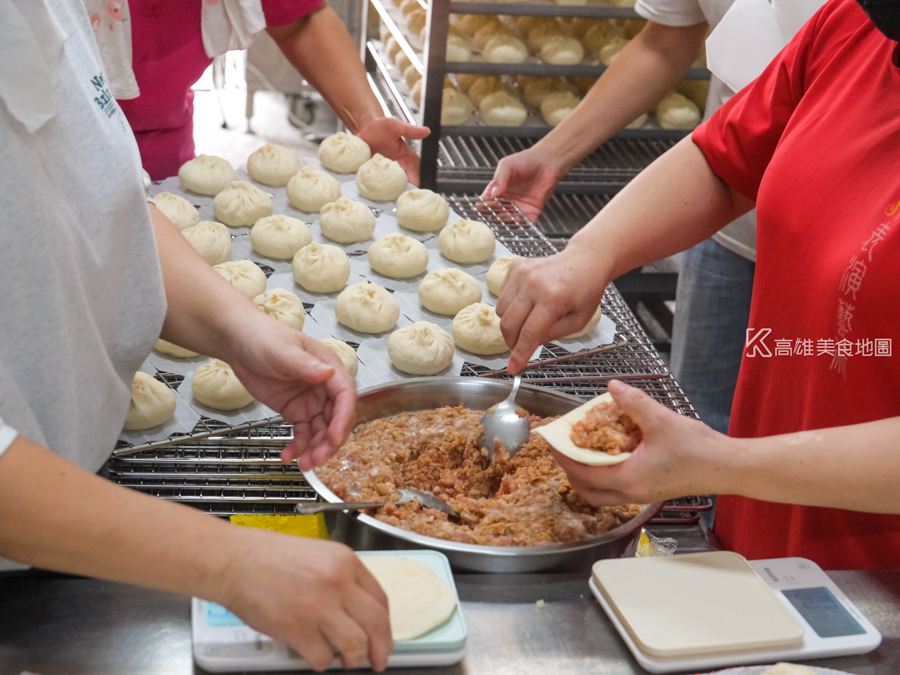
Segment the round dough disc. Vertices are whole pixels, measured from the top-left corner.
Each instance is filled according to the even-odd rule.
[[[426,563],[399,556],[382,556],[368,555],[359,558],[378,581],[388,598],[392,636],[395,641],[414,639],[423,635],[443,624],[452,616],[457,604],[456,594]]]

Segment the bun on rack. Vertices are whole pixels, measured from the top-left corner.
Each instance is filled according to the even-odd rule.
[[[581,42],[583,47],[586,52],[594,54],[598,53],[605,45],[615,38],[621,38],[625,36],[619,27],[610,22],[605,20],[599,20],[598,22],[591,25],[581,37]]]
[[[441,125],[461,125],[466,123],[470,119],[473,109],[472,101],[464,94],[453,89],[444,89],[442,94]]]
[[[665,129],[692,129],[699,124],[701,116],[699,107],[692,101],[683,95],[673,91],[666,95],[655,107],[655,112],[658,124]]]
[[[201,221],[195,225],[184,229],[182,233],[191,245],[209,265],[217,265],[226,262],[230,259],[232,251],[232,242],[231,235],[226,226],[220,223],[212,221]]]
[[[493,63],[520,63],[524,62],[528,55],[528,50],[524,42],[518,38],[510,34],[498,34],[491,38],[486,44],[483,50],[483,56],[486,61]]]
[[[513,96],[515,91],[498,76],[494,75],[487,76],[476,76],[468,87],[462,87],[475,106],[480,106],[481,102],[485,96],[498,91],[505,91]]]
[[[394,367],[403,372],[414,375],[433,375],[447,368],[452,362],[454,354],[453,342],[449,334],[436,324],[425,321],[420,321],[395,331],[388,338],[388,354]]]
[[[526,103],[531,106],[539,109],[545,97],[553,93],[560,93],[568,90],[564,83],[558,78],[548,77],[537,77],[523,85],[520,85],[523,93],[523,97]]]
[[[468,62],[471,58],[472,53],[468,43],[465,38],[456,36],[448,36],[446,48],[446,62]]]
[[[370,147],[361,139],[345,132],[337,132],[323,140],[319,147],[318,156],[323,167],[327,170],[342,174],[355,173],[371,156]]]
[[[520,126],[527,119],[527,111],[524,105],[506,91],[499,91],[488,95],[482,101],[479,108],[482,118],[487,124],[494,126]]]
[[[441,230],[438,238],[440,251],[443,256],[459,264],[472,264],[484,262],[494,254],[496,239],[494,234],[490,227],[478,221],[459,219]]]
[[[378,273],[386,277],[404,279],[422,274],[427,268],[429,257],[427,249],[421,242],[411,237],[395,232],[375,242],[369,246],[367,256],[370,266]]]
[[[489,356],[503,353],[509,350],[500,328],[500,320],[494,307],[483,303],[474,303],[464,308],[457,313],[452,322],[452,333],[455,344],[461,348],[474,354]]]
[[[551,94],[545,97],[540,107],[542,116],[549,126],[556,126],[572,113],[582,100],[567,90],[566,92],[557,93]]]
[[[324,205],[341,197],[341,187],[336,179],[327,173],[308,167],[303,167],[288,183],[286,191],[290,203],[299,210],[311,213],[318,213]]]
[[[598,58],[604,65],[608,66],[612,64],[624,47],[628,44],[628,40],[624,37],[612,37],[598,52]]]
[[[555,37],[567,37],[566,32],[562,25],[556,20],[551,18],[550,21],[541,23],[530,29],[527,38],[529,47],[535,52],[539,52],[548,41]]]
[[[474,35],[474,41],[478,49],[484,50],[485,47],[492,38],[501,35],[513,35],[513,31],[505,24],[498,21],[486,24],[477,30]]]
[[[298,219],[281,215],[274,215],[257,221],[250,232],[250,239],[252,247],[258,254],[279,260],[291,260],[298,250],[312,242],[312,236],[306,223]]]
[[[295,152],[286,147],[275,144],[267,143],[249,155],[247,166],[250,176],[256,181],[270,186],[283,187],[300,169],[300,162]]]
[[[230,186],[217,194],[213,201],[213,210],[219,221],[232,227],[252,226],[259,219],[272,215],[273,210],[272,199],[269,194],[247,181],[233,181]]]
[[[186,199],[180,196],[167,192],[163,192],[156,195],[152,200],[159,210],[180,230],[193,226],[200,222],[198,210]]]
[[[557,65],[572,65],[580,63],[584,56],[584,50],[581,44],[577,39],[568,37],[556,37],[548,40],[540,50],[540,56],[541,60],[547,63]]]
[[[198,194],[209,196],[214,196],[238,179],[236,172],[232,165],[225,159],[217,156],[201,154],[186,162],[179,169],[178,174],[181,184],[185,189]]]
[[[374,231],[376,224],[375,218],[371,210],[365,205],[360,202],[352,200],[346,197],[342,197],[326,205],[321,209],[319,222],[322,234],[329,239],[344,244],[356,243],[367,240]]]

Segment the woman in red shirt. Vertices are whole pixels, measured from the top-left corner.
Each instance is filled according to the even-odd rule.
[[[655,500],[692,494],[719,493],[715,530],[724,544],[750,558],[803,555],[830,569],[895,568],[900,555],[900,515],[900,480],[900,396],[900,359],[891,352],[900,324],[890,307],[900,293],[896,262],[900,253],[900,185],[891,178],[900,146],[900,70],[897,65],[900,2],[886,3],[888,23],[874,24],[854,0],[832,0],[818,12],[757,80],[732,98],[706,123],[636,178],[558,255],[513,265],[498,303],[504,333],[513,350],[509,369],[519,371],[539,343],[573,332],[593,313],[608,282],[622,273],[687,248],[756,205],[758,221],[758,257],[749,328],[728,437],[666,409],[637,390],[615,382],[609,388],[623,409],[641,426],[645,439],[630,460],[613,467],[590,468],[557,456],[576,489],[595,504]]]

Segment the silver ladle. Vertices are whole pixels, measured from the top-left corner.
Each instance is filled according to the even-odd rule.
[[[402,488],[397,490],[401,495],[399,499],[390,501],[350,502],[343,502],[329,503],[325,502],[309,503],[298,503],[295,507],[296,512],[302,515],[313,515],[324,512],[352,510],[358,510],[382,507],[389,503],[397,504],[417,500],[426,507],[438,509],[453,518],[458,518],[459,514],[443,500],[431,493],[415,489]]]
[[[481,423],[483,431],[478,440],[479,445],[485,450],[489,459],[494,462],[494,450],[496,441],[512,458],[524,444],[528,441],[530,433],[530,425],[527,417],[520,417],[516,412],[518,407],[515,401],[516,396],[521,383],[521,374],[515,376],[510,396],[487,410],[481,418]]]

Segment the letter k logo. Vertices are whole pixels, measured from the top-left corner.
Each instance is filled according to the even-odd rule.
[[[770,358],[772,354],[764,339],[769,336],[772,331],[769,327],[760,329],[748,328],[746,332],[746,340],[745,347],[750,350],[744,354],[748,357],[754,357],[759,356],[765,358]]]

